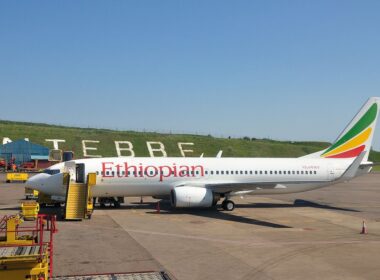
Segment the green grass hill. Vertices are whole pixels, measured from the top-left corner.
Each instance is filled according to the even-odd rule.
[[[168,156],[182,156],[178,147],[178,142],[189,143],[189,141],[195,145],[184,145],[182,149],[193,150],[193,153],[186,153],[186,156],[199,156],[203,153],[206,156],[215,156],[219,150],[223,150],[223,157],[297,157],[324,149],[330,144],[323,142],[304,142],[276,141],[268,139],[258,139],[246,137],[240,139],[216,138],[211,136],[207,136],[184,134],[166,134],[145,132],[121,131],[102,129],[68,127],[62,126],[33,123],[6,121],[0,121],[0,140],[7,137],[14,141],[19,139],[28,138],[31,142],[53,148],[53,143],[45,140],[48,139],[64,139],[65,143],[59,143],[59,148],[63,150],[74,150],[76,159],[83,157],[82,144],[82,140],[90,140],[99,141],[99,143],[87,143],[87,147],[96,147],[97,150],[88,151],[89,155],[94,154],[103,156],[117,156],[115,145],[115,141],[131,141],[136,156],[149,156],[149,153],[146,142],[151,141],[163,143]],[[375,162],[380,162],[380,152],[372,151],[369,159]],[[128,152],[123,152],[123,155],[128,155]],[[119,146],[125,148],[125,144]],[[161,154],[157,152],[157,157]]]

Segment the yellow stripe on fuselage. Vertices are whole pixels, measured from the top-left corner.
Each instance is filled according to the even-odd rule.
[[[371,135],[372,129],[373,128],[369,127],[367,129],[357,136],[344,144],[331,151],[326,154],[323,155],[323,157],[327,157],[332,155],[341,153],[352,149],[364,143],[369,137]]]

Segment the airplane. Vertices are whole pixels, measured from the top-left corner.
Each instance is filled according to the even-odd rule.
[[[347,181],[357,176],[369,173],[373,165],[368,159],[378,115],[380,102],[380,97],[371,97],[333,143],[328,148],[318,152],[297,158],[244,158],[176,157],[115,157],[80,159],[55,164],[43,172],[32,177],[26,182],[26,187],[31,188],[55,197],[66,197],[66,187],[62,180],[64,172],[70,172],[70,180],[84,183],[88,173],[96,173],[96,185],[92,188],[94,197],[110,197],[151,196],[157,198],[170,197],[172,207],[176,208],[201,207],[213,207],[223,198],[222,208],[227,211],[233,211],[236,205],[231,199],[236,196],[297,193],[312,190],[341,182]]]

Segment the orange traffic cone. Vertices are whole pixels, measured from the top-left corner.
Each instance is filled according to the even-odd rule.
[[[362,229],[361,234],[367,234],[368,233],[367,228],[365,221],[363,221],[362,225]]]
[[[156,212],[159,213],[160,213],[160,203],[158,200],[156,207]]]

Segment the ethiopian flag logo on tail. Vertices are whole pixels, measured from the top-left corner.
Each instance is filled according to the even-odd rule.
[[[378,103],[374,102],[369,108],[356,122],[351,128],[348,128],[348,132],[344,131],[337,141],[333,144],[326,150],[322,153],[321,157],[328,158],[348,158],[357,157],[360,153],[366,149],[366,145],[370,144],[374,128],[374,123],[376,119],[378,111]]]

